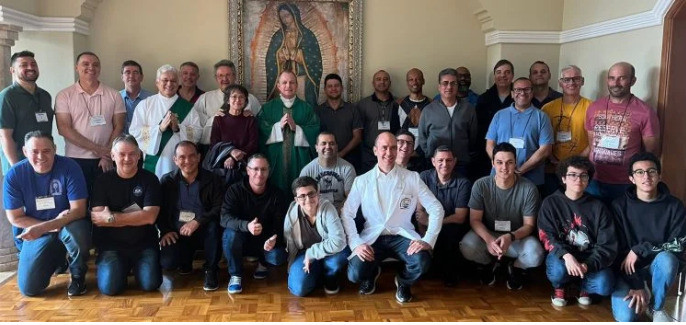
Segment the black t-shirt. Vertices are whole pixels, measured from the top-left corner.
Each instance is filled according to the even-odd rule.
[[[156,176],[152,173],[143,169],[139,169],[135,176],[129,179],[124,179],[118,176],[115,170],[102,174],[94,183],[91,201],[91,206],[107,206],[112,212],[121,212],[135,204],[141,209],[147,206],[161,206],[161,191],[160,184]],[[93,236],[94,244],[98,249],[107,250],[139,249],[152,247],[158,245],[159,239],[157,228],[153,224],[141,226],[107,227],[93,226]]]

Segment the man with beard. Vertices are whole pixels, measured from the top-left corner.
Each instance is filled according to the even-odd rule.
[[[562,93],[556,91],[549,86],[551,75],[549,67],[544,61],[536,61],[531,65],[530,70],[529,78],[532,82],[533,86],[533,92],[532,105],[537,108],[541,109],[546,104],[555,99],[562,97]]]
[[[585,123],[590,149],[589,158],[594,164],[597,171],[587,190],[591,194],[599,197],[608,203],[622,194],[630,184],[626,176],[626,170],[629,165],[630,157],[639,152],[646,151],[659,155],[660,141],[659,135],[660,129],[658,117],[654,109],[631,93],[631,87],[636,83],[635,68],[627,62],[619,62],[612,65],[608,71],[607,82],[609,96],[598,99],[587,110]]]
[[[376,164],[376,158],[373,153],[373,149],[376,138],[381,132],[389,132],[394,134],[400,129],[400,125],[398,113],[399,108],[392,95],[389,90],[391,83],[390,76],[385,70],[379,70],[374,74],[373,81],[374,92],[371,96],[364,98],[358,102],[358,107],[363,123],[363,138],[360,167],[357,172],[360,174],[367,172]]]
[[[39,69],[33,53],[29,51],[23,51],[12,54],[10,70],[15,82],[0,92],[0,143],[2,147],[2,170],[5,176],[10,167],[25,158],[22,149],[25,135],[29,132],[38,130],[48,134],[52,134],[52,124],[54,112],[51,106],[51,97],[49,93],[36,85],[36,81],[39,76]]]
[[[399,117],[401,128],[402,129],[410,131],[414,136],[418,136],[418,129],[420,116],[423,109],[426,106],[431,102],[431,99],[426,96],[422,93],[422,88],[425,82],[422,71],[414,67],[407,72],[406,77],[407,86],[410,94],[404,98],[398,99],[399,109]]]

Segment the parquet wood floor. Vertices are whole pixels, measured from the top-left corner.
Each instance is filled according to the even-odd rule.
[[[145,293],[136,289],[131,276],[128,290],[119,296],[111,297],[100,294],[95,281],[94,266],[91,265],[87,280],[88,291],[84,296],[68,298],[65,292],[69,282],[69,274],[54,276],[49,287],[42,297],[27,298],[20,295],[15,278],[0,286],[0,321],[192,321],[440,321],[613,321],[608,300],[583,309],[572,300],[567,307],[557,310],[550,304],[550,286],[541,271],[531,275],[531,283],[519,291],[511,291],[506,288],[504,280],[500,278],[494,287],[484,287],[472,280],[462,280],[456,288],[446,288],[439,279],[422,279],[413,287],[414,301],[401,305],[395,301],[394,270],[390,265],[385,266],[375,294],[363,297],[357,293],[358,286],[345,281],[339,294],[328,296],[321,289],[305,299],[293,296],[287,291],[285,267],[274,268],[267,280],[244,279],[242,295],[229,295],[226,290],[228,280],[225,267],[221,270],[220,289],[213,292],[204,292],[202,274],[197,261],[194,274],[182,276],[173,271],[166,274],[163,285],[158,292]],[[246,275],[250,274],[255,266],[247,265]]]

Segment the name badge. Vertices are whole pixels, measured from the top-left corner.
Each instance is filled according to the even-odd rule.
[[[556,141],[559,142],[566,142],[571,141],[572,138],[571,133],[570,131],[558,131],[556,137]]]
[[[106,121],[103,115],[96,115],[91,117],[90,118],[90,126],[97,126],[106,125]]]
[[[180,211],[179,220],[180,222],[184,222],[185,223],[190,221],[194,219],[195,218],[195,214],[194,212],[186,211]]]
[[[495,223],[495,231],[503,232],[507,232],[511,231],[511,222],[509,221],[502,221],[496,220]]]
[[[511,137],[508,142],[512,145],[517,149],[523,149],[525,146],[525,142],[523,138]]]
[[[379,121],[378,124],[378,130],[390,130],[390,121]]]
[[[602,136],[598,145],[600,147],[608,149],[620,149],[620,137],[616,136]]]
[[[408,128],[408,131],[414,135],[415,139],[418,139],[419,135],[419,131],[418,128]],[[414,145],[414,149],[416,150],[418,146],[418,141],[415,141]]]
[[[49,122],[48,117],[46,112],[37,112],[39,113],[35,113],[36,121],[39,122]]]
[[[40,211],[44,210],[48,210],[55,209],[56,205],[55,206],[55,201],[53,196],[41,196],[43,197],[38,197],[35,199],[36,205],[36,209]]]

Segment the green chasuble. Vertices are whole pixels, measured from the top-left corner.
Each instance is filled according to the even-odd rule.
[[[257,117],[260,131],[259,135],[260,151],[269,159],[270,169],[270,179],[271,183],[286,193],[291,193],[291,184],[299,175],[302,168],[310,162],[316,155],[315,149],[316,139],[320,129],[317,116],[309,103],[297,98],[291,108],[286,108],[280,97],[265,103]],[[287,126],[282,129],[278,128],[274,129],[274,125],[279,122],[285,113],[290,113],[296,124],[302,131],[302,139],[297,136],[298,132],[293,131]],[[279,133],[275,141],[273,132]],[[303,146],[305,140],[310,146]],[[267,145],[269,139],[271,143]]]
[[[153,155],[146,155],[143,164],[143,168],[153,173],[156,173],[157,164],[163,151],[164,151],[169,141],[172,137],[174,133],[170,125],[163,133],[157,154]],[[191,111],[194,105],[179,96],[172,106],[168,110],[176,114],[180,125],[182,123]],[[153,127],[158,127],[167,111],[165,111],[162,116],[159,123]]]

